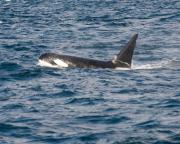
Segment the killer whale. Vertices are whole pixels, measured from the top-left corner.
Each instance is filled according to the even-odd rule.
[[[138,37],[138,34],[134,34],[129,41],[112,60],[106,61],[97,60],[93,59],[79,57],[67,55],[58,54],[54,53],[46,53],[42,54],[39,58],[39,65],[49,67],[61,68],[64,67],[69,67],[88,68],[113,68],[111,69],[120,68],[131,68],[132,59],[134,51],[136,45],[136,41]]]

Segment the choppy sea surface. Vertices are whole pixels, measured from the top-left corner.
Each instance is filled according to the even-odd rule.
[[[93,0],[55,0],[51,1],[45,0],[1,0],[0,3],[0,144],[42,144],[46,143],[83,144],[164,144],[180,144],[180,0],[174,0]],[[85,69],[75,68],[55,69],[37,66],[38,58],[43,52],[53,52],[104,60],[112,59],[126,43],[135,32],[139,34],[133,60],[133,66],[131,70],[95,69]]]

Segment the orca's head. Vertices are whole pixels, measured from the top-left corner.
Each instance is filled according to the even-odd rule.
[[[42,54],[39,58],[39,63],[37,63],[41,66],[53,67],[57,67],[57,64],[53,61],[57,58],[50,53],[46,53]]]
[[[68,64],[65,62],[60,58],[59,58],[57,54],[51,53],[46,53],[42,54],[39,58],[39,63],[37,63],[41,66],[51,67],[56,68],[68,67]]]

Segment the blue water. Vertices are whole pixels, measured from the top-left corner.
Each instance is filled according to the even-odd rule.
[[[156,144],[180,144],[180,139],[180,29],[180,0],[110,0],[106,1],[94,0],[56,0],[52,1],[44,0],[1,0],[0,3],[0,144],[42,144],[46,143],[83,144],[145,144],[149,143]],[[133,65],[132,70],[90,69],[69,68],[63,69],[54,69],[37,66],[38,58],[43,52],[53,52],[98,59],[105,60],[111,59],[126,43],[136,31],[139,35],[133,59]]]

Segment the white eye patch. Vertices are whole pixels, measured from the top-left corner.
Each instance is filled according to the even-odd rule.
[[[58,66],[59,67],[68,67],[68,64],[63,61],[59,59],[55,59],[54,61]]]
[[[38,65],[44,67],[48,67],[57,68],[57,65],[52,65],[52,64],[48,62],[43,60],[39,60],[38,63]]]
[[[68,64],[63,61],[59,59],[54,59],[56,60],[53,60],[56,65],[52,64],[47,61],[43,60],[39,60],[38,65],[45,67],[50,67],[54,68],[63,67],[61,68],[66,67],[68,67]]]

